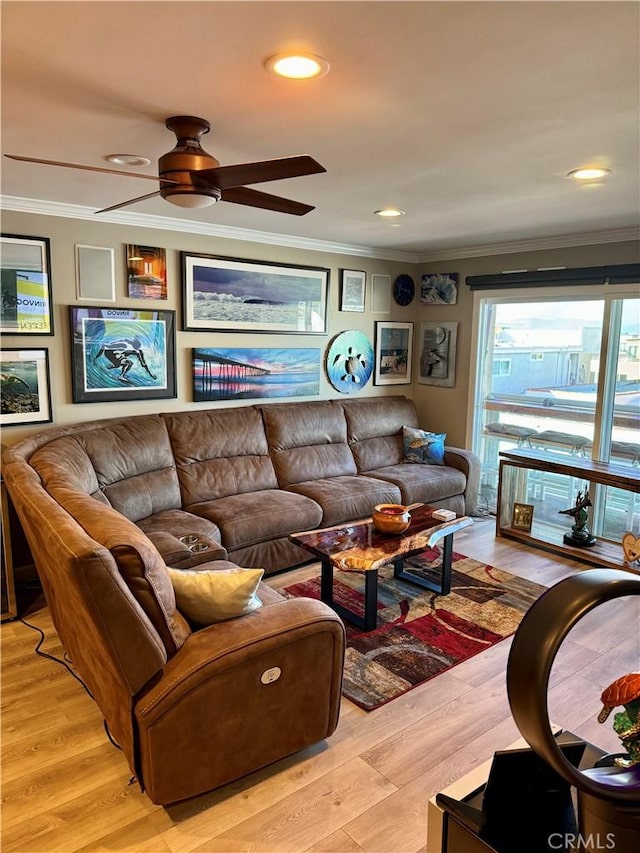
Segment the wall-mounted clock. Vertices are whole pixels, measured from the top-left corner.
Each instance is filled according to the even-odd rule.
[[[395,279],[393,287],[393,295],[397,304],[401,306],[406,306],[410,304],[414,298],[415,294],[415,284],[413,278],[407,274],[401,274]]]

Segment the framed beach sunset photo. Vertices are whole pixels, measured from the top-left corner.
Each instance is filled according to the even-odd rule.
[[[217,348],[193,348],[192,354],[193,402],[225,400],[307,396],[318,396],[320,384],[321,352],[319,348]]]
[[[327,334],[327,295],[330,271],[326,268],[298,266],[245,260],[182,252],[183,306],[182,329],[194,331],[243,331],[247,332]]]

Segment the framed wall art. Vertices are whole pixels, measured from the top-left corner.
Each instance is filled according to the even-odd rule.
[[[75,248],[76,260],[76,294],[78,300],[97,302],[115,302],[115,254],[113,248],[76,244]]]
[[[396,322],[376,321],[375,326],[375,361],[374,384],[379,385],[404,384],[410,384],[411,378],[413,323],[407,322]]]
[[[327,297],[329,278],[329,269],[262,262],[182,252],[183,302],[182,329],[194,331],[240,331],[249,332],[327,334]]]
[[[2,234],[0,238],[0,332],[4,334],[17,335],[53,335],[53,307],[50,265],[50,243],[48,238],[26,237],[16,235]]]
[[[388,275],[374,274],[371,279],[372,286],[371,309],[373,313],[390,313],[391,277]]]
[[[366,272],[364,271],[340,269],[340,311],[347,312],[364,312],[365,300]]]
[[[4,348],[0,351],[1,379],[0,412],[0,426],[5,427],[19,425],[27,425],[52,422],[52,414],[48,349],[22,348],[18,349]]]
[[[438,273],[436,274],[424,274],[421,279],[420,302],[423,305],[434,304],[455,304],[457,300],[458,273]]]
[[[341,393],[348,394],[357,393],[363,389],[372,375],[374,355],[372,344],[367,336],[363,332],[356,330],[348,330],[340,333],[332,339],[326,357],[326,369],[328,378],[332,386]]]
[[[176,397],[175,353],[175,311],[114,309],[70,306],[70,324],[72,340],[72,390],[74,403],[106,402],[168,398]]]
[[[439,385],[445,387],[453,387],[455,383],[455,371],[457,332],[458,322],[449,322],[437,323],[421,323],[419,345],[420,349],[418,382],[422,384]]]
[[[127,272],[127,279],[128,297],[133,298],[167,300],[166,252],[165,248],[160,248],[130,244],[126,244],[125,249],[125,257]]]
[[[307,396],[319,395],[321,352],[319,348],[193,348],[192,354],[193,402],[225,400]]]

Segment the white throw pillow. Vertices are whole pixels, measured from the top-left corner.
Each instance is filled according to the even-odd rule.
[[[238,568],[202,571],[167,568],[175,591],[177,607],[187,618],[201,625],[205,625],[245,615],[258,609],[263,605],[256,592],[264,573],[264,569],[250,569]]]

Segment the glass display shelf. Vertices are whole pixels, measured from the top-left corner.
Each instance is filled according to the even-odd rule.
[[[638,570],[638,564],[631,566],[625,562],[621,542],[599,537],[593,547],[575,547],[562,541],[564,534],[570,534],[573,518],[569,515],[560,513],[573,505],[578,491],[588,488],[592,499],[597,503],[599,492],[607,503],[606,510],[619,513],[620,521],[620,540],[624,532],[635,529],[638,519],[633,516],[637,502],[635,495],[640,493],[640,469],[596,461],[579,457],[528,450],[501,450],[499,470],[496,521],[496,536],[514,539],[531,546],[541,548],[594,566]],[[610,506],[604,495],[604,487],[612,487],[618,490],[617,495],[627,493],[629,501],[618,507]],[[521,504],[524,508],[514,517],[515,504]]]

